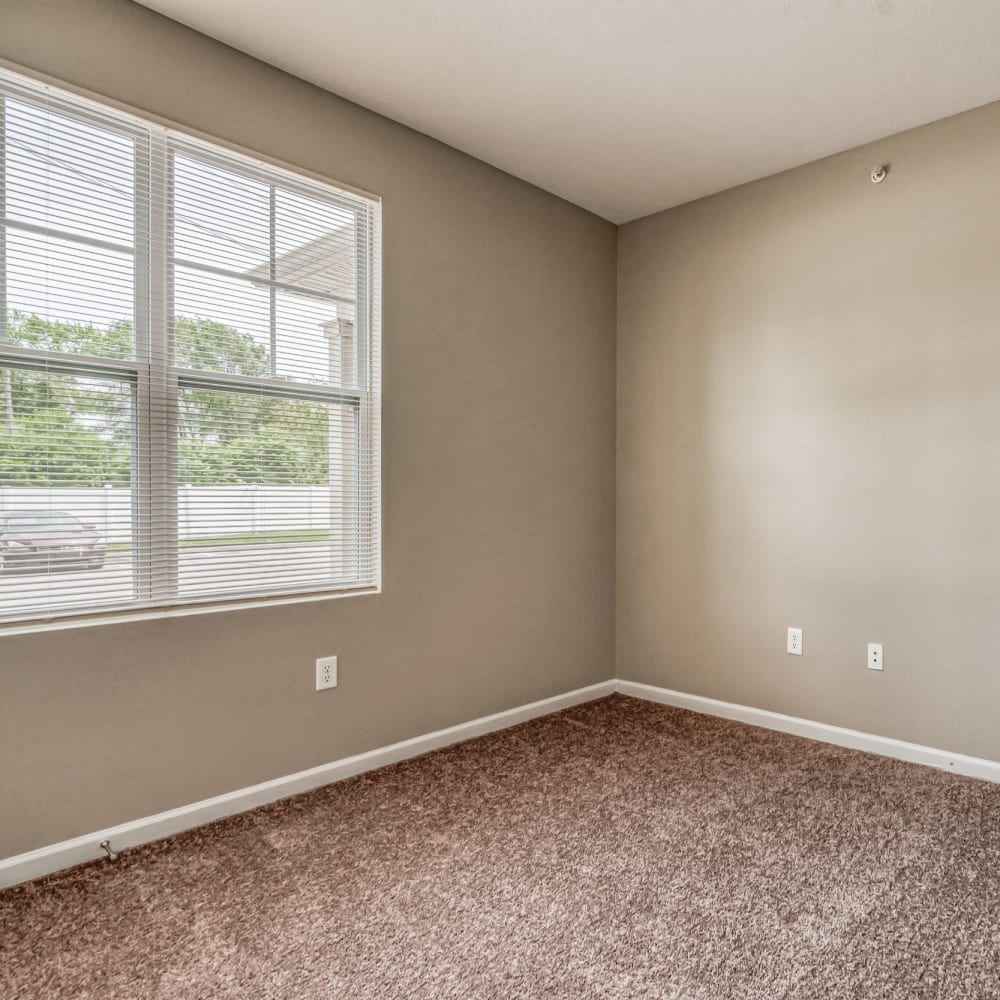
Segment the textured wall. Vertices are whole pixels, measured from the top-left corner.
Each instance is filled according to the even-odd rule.
[[[617,666],[619,676],[998,759],[1000,612],[1000,105],[993,105],[624,226],[619,233],[618,583]],[[866,642],[885,643],[885,673],[865,670]],[[804,657],[785,655],[785,627],[804,627]],[[868,171],[885,160],[893,166],[885,184],[871,185]]]
[[[376,192],[384,198],[384,595],[0,639],[0,856],[16,853],[608,678],[613,668],[615,227],[460,153],[292,78],[124,0],[4,0],[0,56],[329,177]],[[339,690],[315,694],[312,659],[333,652],[342,656]]]

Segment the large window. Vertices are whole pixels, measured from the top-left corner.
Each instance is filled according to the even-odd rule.
[[[379,587],[378,433],[379,401],[377,203],[0,71],[0,622],[154,607]]]

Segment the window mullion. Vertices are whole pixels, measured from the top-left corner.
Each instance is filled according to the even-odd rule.
[[[276,240],[276,196],[275,187],[272,183],[269,187],[269,246],[268,265],[270,282],[269,291],[269,329],[270,351],[270,368],[272,376],[277,374],[277,336],[276,287],[274,283],[277,279]]]
[[[140,578],[146,582],[148,593],[143,597],[156,603],[172,600],[177,594],[177,553],[178,547],[176,490],[177,450],[177,384],[170,367],[171,349],[171,278],[169,264],[169,250],[172,239],[171,208],[171,166],[165,135],[155,130],[150,135],[149,207],[148,218],[149,305],[147,401],[142,410],[147,419],[146,434],[140,437],[146,442],[146,491],[140,502],[140,521],[145,527]]]
[[[132,467],[132,555],[135,598],[143,602],[151,599],[149,578],[151,525],[150,505],[151,487],[149,469],[150,435],[149,419],[150,407],[150,268],[149,259],[150,193],[150,151],[148,137],[135,142],[133,234],[134,255],[133,276],[134,300],[133,345],[134,356],[140,363],[138,379],[134,391]]]

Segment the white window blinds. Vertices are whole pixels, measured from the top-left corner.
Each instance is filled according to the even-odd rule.
[[[379,453],[378,203],[0,71],[0,622],[379,587]]]

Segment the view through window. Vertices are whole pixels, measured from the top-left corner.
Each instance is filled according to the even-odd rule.
[[[94,611],[329,590],[375,588],[379,583],[377,203],[4,73],[0,78],[0,619],[19,620]]]

